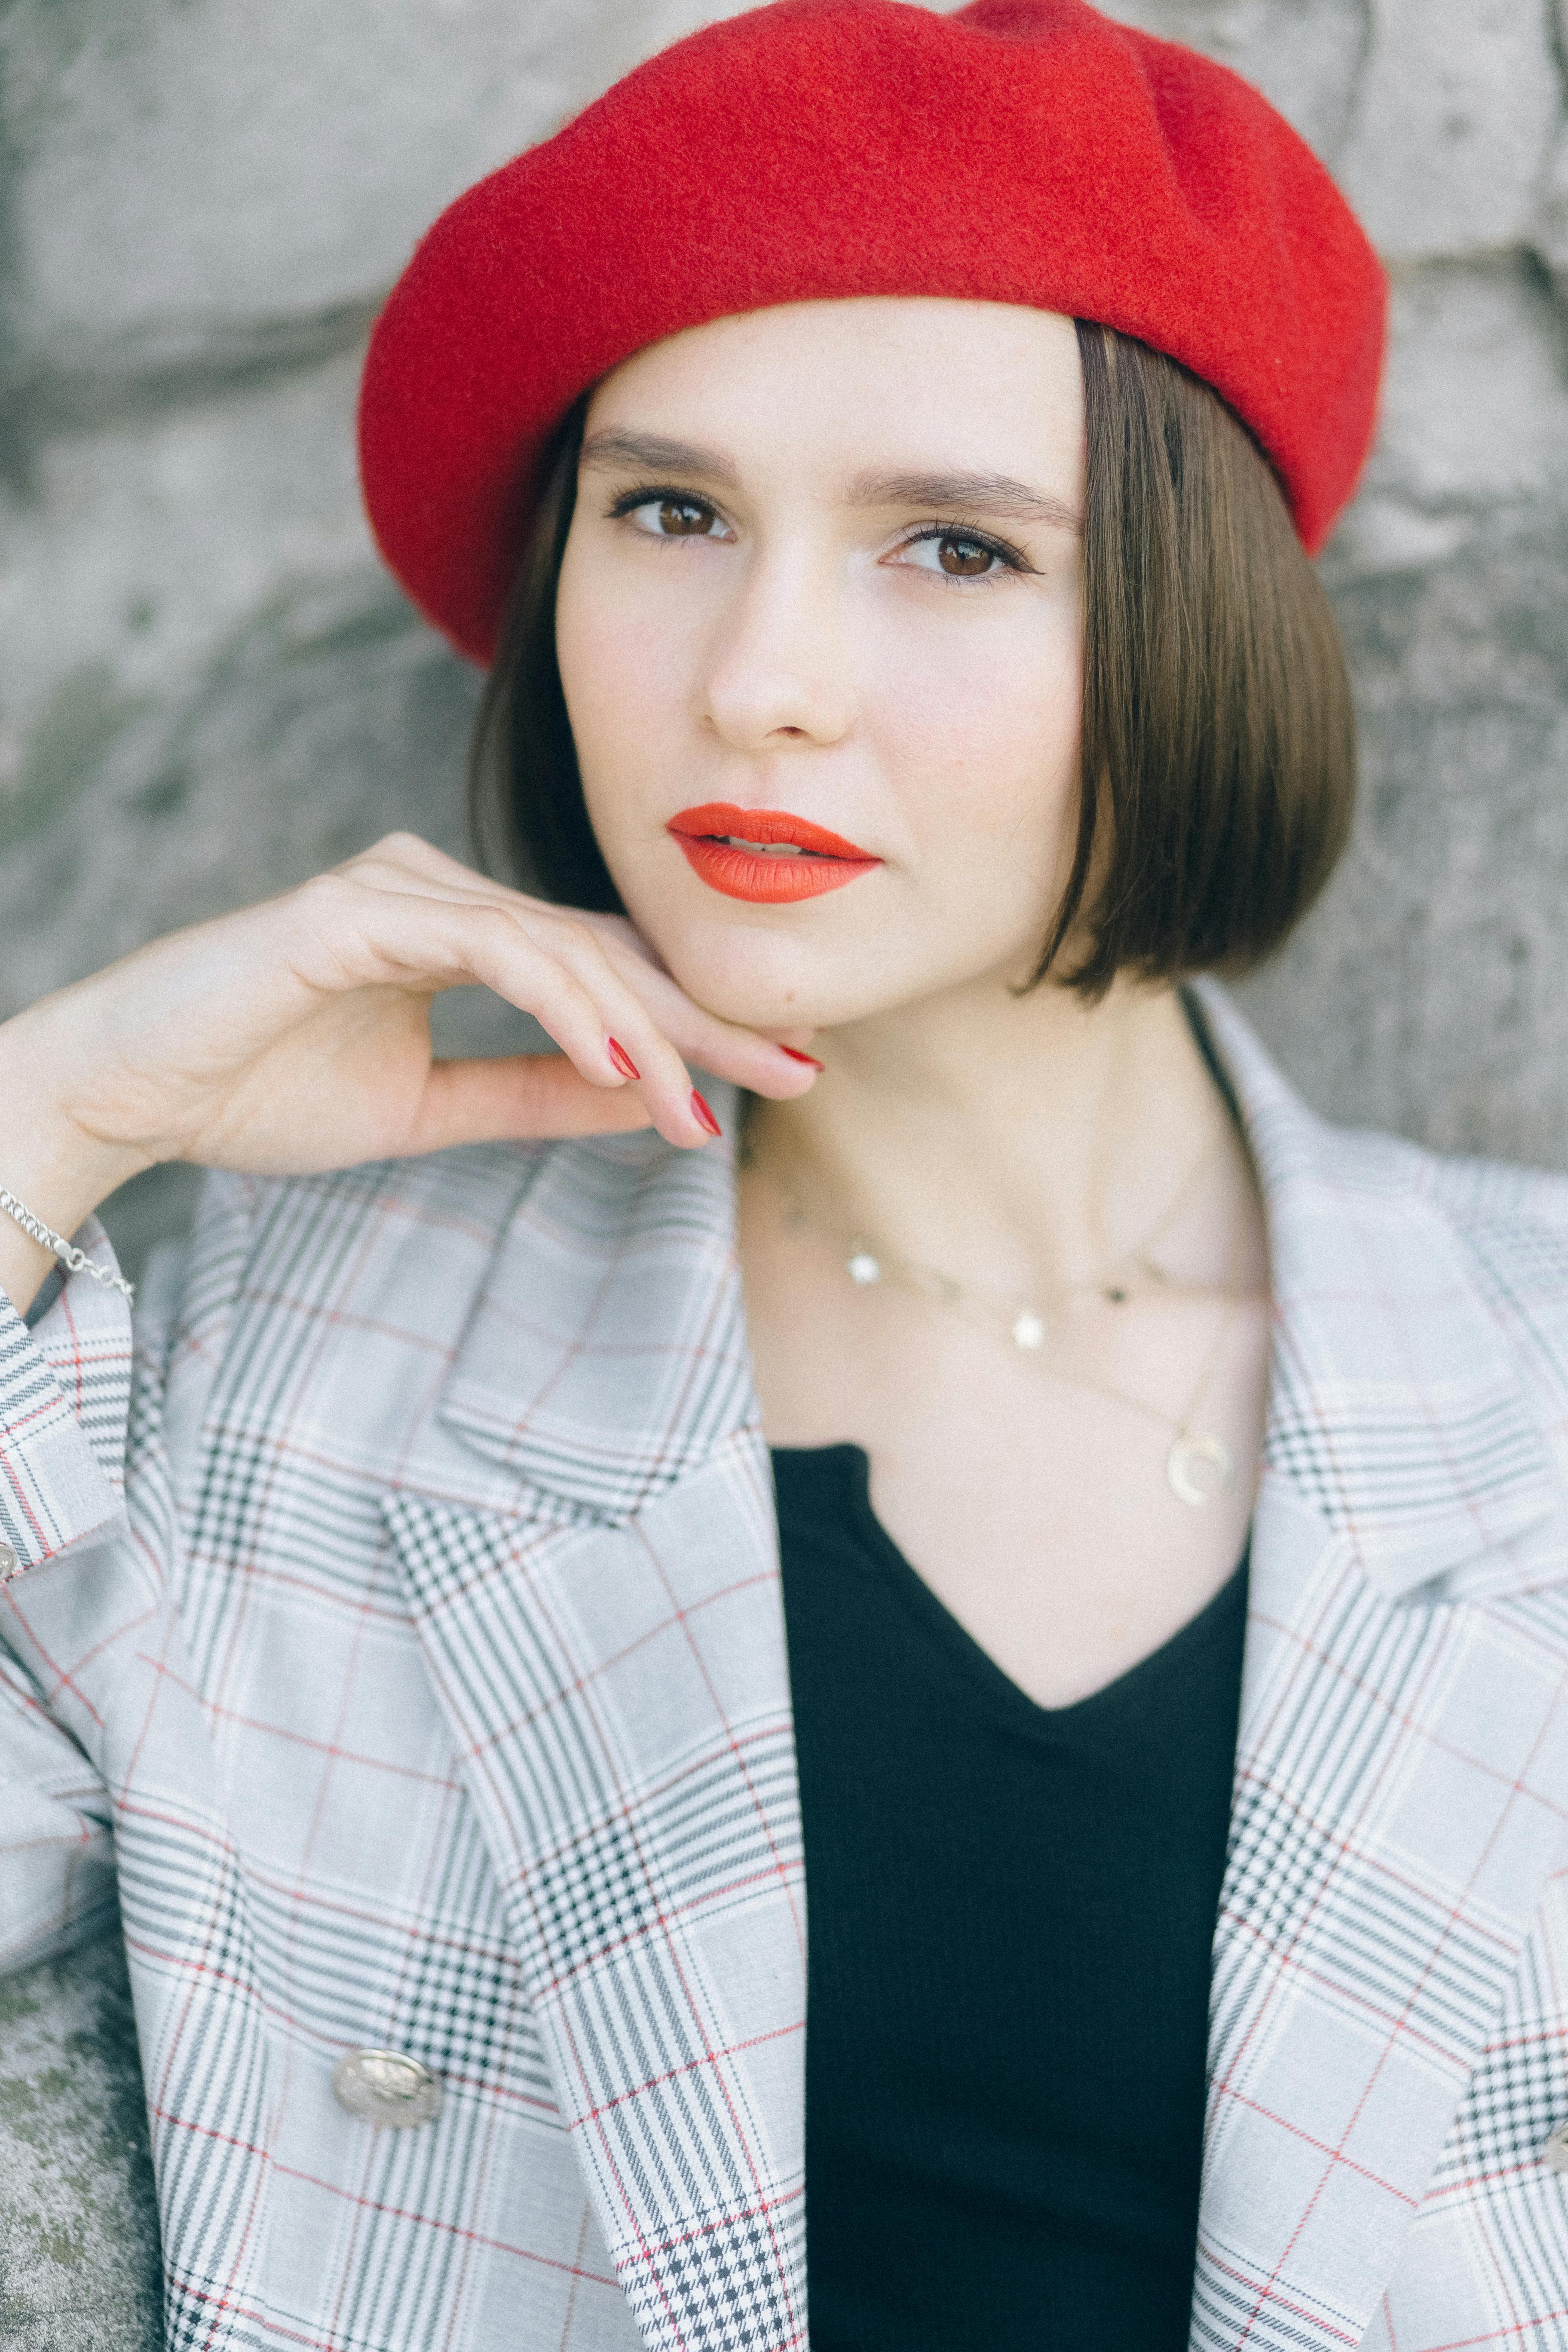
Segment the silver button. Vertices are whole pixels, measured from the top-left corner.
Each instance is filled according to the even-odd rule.
[[[1541,2158],[1549,2167],[1561,2173],[1568,2173],[1568,2122],[1558,2127],[1542,2146],[1539,2152]]]
[[[345,2055],[333,2070],[332,2088],[339,2104],[352,2115],[377,2126],[417,2126],[432,2119],[439,2110],[442,2094],[439,2079],[419,2062],[395,2051],[368,2049]]]
[[[0,1580],[8,1578],[16,1573],[19,1565],[19,1558],[16,1550],[10,1543],[0,1542]]]

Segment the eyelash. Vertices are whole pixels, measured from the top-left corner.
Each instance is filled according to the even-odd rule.
[[[716,514],[718,510],[707,500],[672,484],[647,483],[634,487],[616,496],[606,510],[609,520],[619,520],[646,505],[664,502],[694,506]]]
[[[951,539],[983,550],[994,556],[1005,572],[1016,574],[1031,573],[1034,568],[1012,543],[954,520],[926,523],[911,529],[898,543],[900,548]],[[699,495],[668,483],[642,483],[617,495],[605,511],[609,520],[622,520],[645,505],[665,502],[694,506],[717,516],[719,510]],[[971,590],[993,585],[1000,574],[991,573],[965,579],[944,575],[950,586]],[[666,543],[679,543],[673,534]],[[650,532],[647,536],[658,539],[661,535]]]
[[[1017,548],[1005,541],[961,522],[948,521],[921,525],[910,530],[899,543],[901,548],[935,541],[952,541],[984,551],[994,556],[1005,572],[1016,574],[1031,573],[1035,569]],[[947,575],[951,586],[973,589],[994,585],[1000,574],[991,573],[965,579]]]

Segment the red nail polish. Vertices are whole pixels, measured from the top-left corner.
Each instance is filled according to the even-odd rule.
[[[699,1122],[711,1137],[717,1138],[721,1135],[721,1129],[710,1108],[699,1091],[693,1088],[690,1098],[693,1113]]]
[[[826,1065],[816,1057],[807,1053],[781,1045],[779,1050],[788,1057],[799,1063],[808,1066],[819,1073],[825,1071]]]
[[[616,1039],[611,1036],[607,1039],[607,1046],[610,1058],[617,1071],[625,1077],[634,1080],[640,1079],[640,1072],[629,1055]]]

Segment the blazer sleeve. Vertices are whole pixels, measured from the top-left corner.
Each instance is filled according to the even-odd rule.
[[[0,1972],[28,1967],[94,1935],[113,1918],[116,1902],[111,1822],[108,1793],[96,1769],[62,1726],[51,1717],[35,1678],[5,1648],[0,1646]]]
[[[32,1331],[0,1293],[0,1568],[6,1580],[101,1533],[121,1517],[123,1509],[126,1441],[132,1366],[131,1312],[122,1296],[82,1272],[73,1275]],[[89,1257],[107,1269],[115,1264],[107,1236],[93,1219],[79,1238]]]
[[[30,1330],[0,1293],[0,1971],[23,1967],[68,1948],[104,1924],[115,1907],[112,1806],[101,1775],[54,1702],[60,1680],[29,1622],[29,1580],[72,1555],[78,1565],[57,1572],[117,1580],[133,1614],[168,1583],[179,1538],[165,1408],[172,1361],[203,1361],[230,1304],[248,1221],[248,1187],[226,1179],[210,1185],[192,1248],[159,1251],[142,1286],[134,1325],[122,1295],[77,1272]],[[95,1263],[113,1267],[111,1244],[93,1220],[78,1238]]]

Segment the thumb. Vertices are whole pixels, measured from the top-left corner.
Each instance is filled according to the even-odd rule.
[[[539,1140],[638,1129],[652,1123],[636,1085],[606,1087],[589,1083],[563,1054],[443,1060],[433,1063],[408,1148],[416,1154],[485,1140]]]

